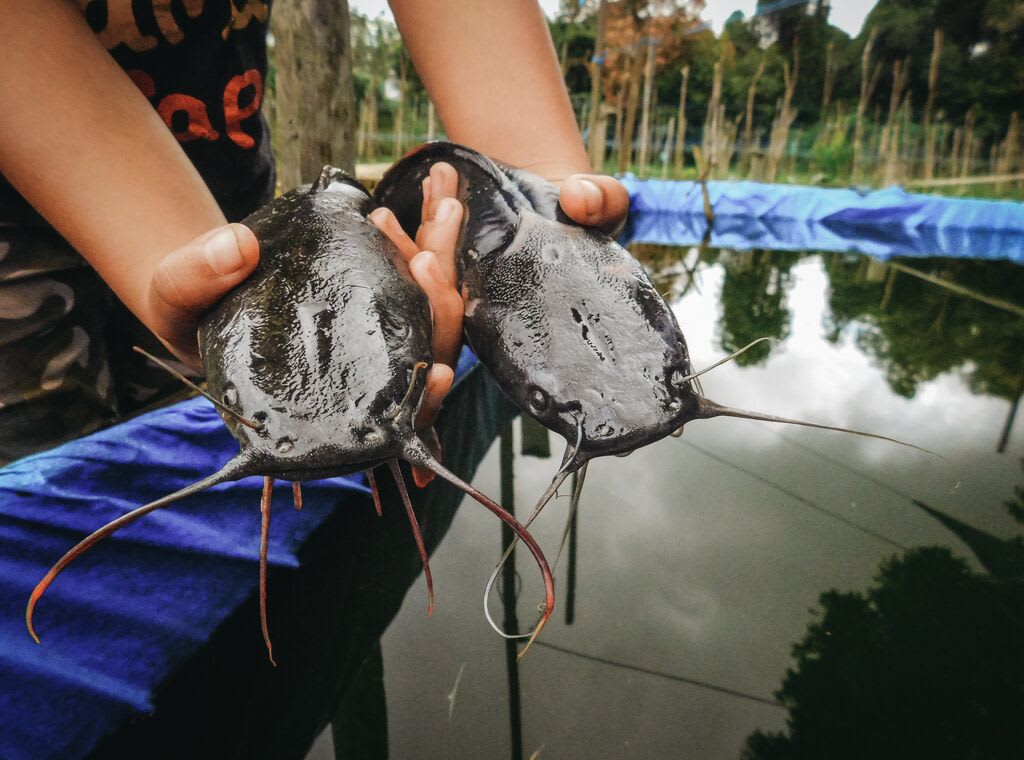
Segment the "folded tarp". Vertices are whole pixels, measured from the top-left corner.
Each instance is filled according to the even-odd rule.
[[[1024,264],[1024,203],[952,198],[908,193],[898,187],[870,191],[737,181],[710,181],[707,189],[715,215],[709,242],[712,246],[738,249],[815,250],[862,253],[881,258],[893,256],[939,256],[1013,260]],[[708,230],[700,184],[687,181],[641,180],[629,174],[622,180],[631,194],[631,223],[626,235],[630,241],[669,245],[693,245],[701,242]]]
[[[89,532],[132,509],[207,476],[239,450],[212,406],[201,397],[154,411],[92,435],[15,462],[0,470],[0,759],[82,758],[102,739],[153,708],[153,694],[257,588],[260,478],[253,477],[214,487],[126,527],[70,567],[40,601],[34,621],[43,643],[36,646],[26,631],[23,612],[31,590],[52,563]],[[367,509],[367,487],[361,475],[305,483],[303,512],[291,509],[291,483],[278,484],[268,558],[272,566],[296,567],[303,543],[347,499]],[[465,349],[455,373],[460,380],[477,362]]]

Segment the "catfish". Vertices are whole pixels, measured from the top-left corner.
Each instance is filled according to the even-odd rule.
[[[195,388],[214,404],[241,450],[214,474],[126,514],[101,527],[66,553],[33,589],[26,611],[26,624],[33,639],[40,642],[33,625],[34,606],[66,565],[105,537],[146,514],[215,485],[254,475],[265,477],[261,503],[260,592],[261,627],[271,662],[273,657],[266,612],[267,550],[272,486],[275,478],[293,481],[296,507],[301,508],[301,481],[367,472],[380,510],[372,469],[386,463],[396,478],[423,562],[432,611],[433,591],[426,551],[398,466],[398,459],[429,469],[490,509],[531,548],[544,578],[546,620],[554,606],[553,580],[544,554],[525,528],[505,509],[439,464],[412,427],[431,363],[431,311],[425,295],[413,281],[396,248],[366,216],[377,207],[363,186],[339,169],[326,166],[317,181],[283,195],[243,220],[260,242],[260,262],[254,274],[224,297],[201,321],[199,343],[207,378],[206,390]]]
[[[437,162],[449,163],[459,175],[458,196],[465,209],[457,253],[458,282],[465,304],[463,330],[465,339],[504,392],[524,412],[567,440],[561,466],[524,525],[529,526],[568,475],[585,469],[591,458],[607,455],[624,455],[680,431],[691,420],[728,416],[839,431],[901,443],[885,436],[731,408],[704,398],[696,378],[754,345],[748,346],[705,370],[694,372],[685,338],[672,310],[652,284],[642,265],[610,235],[572,221],[558,205],[558,188],[537,175],[499,163],[464,145],[433,141],[412,151],[385,173],[374,194],[378,203],[391,209],[407,234],[414,234],[420,223],[423,181]],[[572,510],[580,494],[576,488]]]

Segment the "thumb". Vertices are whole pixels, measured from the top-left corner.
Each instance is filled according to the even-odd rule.
[[[164,257],[153,274],[149,296],[149,326],[180,355],[187,360],[198,359],[195,334],[200,317],[220,299],[252,273],[258,264],[259,244],[251,230],[240,224],[231,224],[207,232]]]

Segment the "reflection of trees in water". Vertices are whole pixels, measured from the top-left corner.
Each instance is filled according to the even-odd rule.
[[[722,291],[722,314],[720,326],[721,348],[729,354],[762,337],[770,337],[780,341],[789,336],[790,314],[785,304],[786,293],[791,280],[790,269],[801,255],[772,251],[754,251],[750,252],[722,251],[719,257],[725,272]],[[764,363],[770,355],[773,344],[765,341],[735,359],[739,365],[748,366]]]
[[[686,294],[693,285],[699,283],[697,272],[701,266],[719,263],[723,266],[725,274],[721,299],[722,309],[719,331],[722,349],[730,354],[763,336],[783,341],[789,334],[790,314],[785,305],[786,292],[791,281],[790,267],[804,254],[761,250],[749,252],[709,248],[703,245],[698,247],[698,254],[690,266],[685,265],[692,248],[632,243],[630,250],[647,268],[658,291],[677,299]],[[766,362],[774,344],[762,342],[736,359],[737,364],[748,366]]]
[[[870,258],[835,256],[828,267],[831,282],[829,340],[835,343],[850,324],[858,323],[857,346],[883,363],[889,384],[896,393],[909,398],[915,394],[918,385],[944,372],[967,365],[967,377],[972,391],[1012,399],[1019,393],[1024,357],[1024,320],[1016,315],[897,272]],[[984,294],[1017,303],[1024,288],[1024,268],[1008,262],[937,259],[922,259],[911,262],[914,268],[938,276]]]
[[[1000,758],[1020,756],[1019,720],[1024,711],[1024,661],[1020,650],[1024,628],[1024,541],[1019,537],[1000,539],[919,502],[914,503],[943,524],[973,552],[985,572],[976,572],[944,546],[918,547],[883,562],[872,586],[864,593],[829,590],[819,597],[820,608],[802,640],[793,647],[794,666],[789,669],[776,696],[789,711],[785,732],[756,731],[748,737],[742,756],[745,760],[863,758]],[[1020,522],[1024,489],[1017,487],[1014,501],[1006,502],[1011,514]]]
[[[1005,758],[1020,752],[1019,722],[1024,710],[1024,659],[1020,655],[1024,584],[977,574],[944,547],[922,547],[883,563],[874,585],[864,593],[829,591],[820,596],[821,611],[793,652],[795,664],[788,672],[777,695],[789,710],[785,733],[753,732],[741,756],[749,760],[776,758]]]
[[[702,263],[706,263],[708,256],[706,248],[697,246],[698,256],[692,264],[687,264],[694,246],[677,246],[643,243],[630,243],[629,251],[643,264],[649,275],[652,283],[659,292],[670,301],[682,298],[696,283],[697,271]]]

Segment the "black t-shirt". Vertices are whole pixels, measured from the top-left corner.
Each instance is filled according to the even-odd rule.
[[[229,221],[238,221],[272,198],[275,178],[268,127],[260,108],[264,97],[267,69],[266,33],[270,14],[270,0],[78,0],[84,15],[97,37],[153,105],[208,185]],[[0,175],[0,223],[39,223],[39,217]]]

